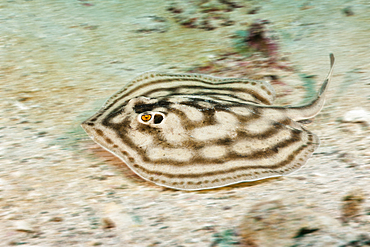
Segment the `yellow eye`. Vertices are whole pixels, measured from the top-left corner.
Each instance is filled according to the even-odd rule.
[[[145,114],[141,116],[141,120],[145,122],[147,122],[153,117],[149,114]]]

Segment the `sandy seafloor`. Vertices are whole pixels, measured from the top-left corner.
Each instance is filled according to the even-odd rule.
[[[1,0],[0,8],[0,246],[267,246],[370,246],[370,57],[370,5],[368,0],[308,1],[277,0],[248,2],[250,7],[261,6],[256,14],[246,14],[242,8],[229,14],[236,23],[210,31],[182,26],[175,22],[173,14],[166,10],[170,2],[161,0],[126,1],[122,0],[91,1]],[[307,128],[321,137],[321,145],[304,167],[289,176],[204,191],[188,192],[165,189],[143,180],[135,175],[119,161],[92,141],[79,126],[81,122],[98,110],[106,99],[136,75],[149,70],[181,73],[233,50],[232,35],[238,30],[244,30],[254,19],[267,19],[271,22],[268,26],[279,38],[279,51],[298,72],[316,76],[314,80],[319,86],[328,72],[330,51],[336,55],[335,69],[325,108]],[[282,79],[292,91],[277,100],[292,104],[302,101],[303,83],[295,72]],[[164,22],[153,21],[160,16]]]

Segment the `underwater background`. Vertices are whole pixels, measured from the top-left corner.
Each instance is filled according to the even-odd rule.
[[[370,246],[370,16],[370,2],[366,0],[321,1],[317,0],[166,0],[63,0],[0,0],[0,246],[200,246],[260,246]],[[80,127],[80,123],[99,109],[106,99],[139,74],[149,70],[173,73],[201,73],[227,77],[243,77],[269,81],[277,90],[277,104],[302,104],[313,98],[329,70],[329,53],[333,53],[336,58],[333,77],[324,108],[308,127],[320,137],[321,145],[303,168],[287,177],[274,178],[204,191],[188,192],[162,188],[139,178],[118,159],[94,143]]]

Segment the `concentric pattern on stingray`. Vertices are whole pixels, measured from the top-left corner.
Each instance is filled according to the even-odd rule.
[[[242,79],[228,79],[196,74],[172,74],[148,72],[139,76],[110,98],[98,112],[84,122],[82,126],[92,139],[100,145],[119,157],[135,172],[143,178],[163,186],[179,189],[190,190],[213,188],[241,182],[255,180],[288,174],[300,168],[312,154],[319,144],[319,138],[296,121],[312,117],[320,111],[324,103],[324,96],[332,71],[334,59],[331,54],[331,70],[316,99],[307,105],[294,107],[272,106],[276,94],[271,85],[265,82]]]

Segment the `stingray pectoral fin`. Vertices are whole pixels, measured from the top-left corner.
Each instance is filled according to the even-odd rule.
[[[296,121],[312,118],[313,117],[319,113],[323,107],[325,102],[325,95],[329,86],[331,79],[331,78],[333,71],[334,59],[334,55],[330,53],[330,70],[319,91],[317,96],[314,100],[307,104],[299,106],[294,106],[284,107],[284,111],[287,116]]]

